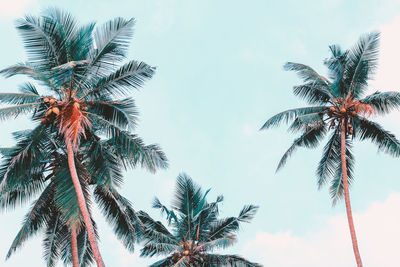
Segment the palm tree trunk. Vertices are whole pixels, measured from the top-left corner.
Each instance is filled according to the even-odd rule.
[[[350,201],[349,192],[346,161],[346,120],[342,118],[341,127],[341,157],[343,181],[344,193],[345,197],[345,201],[347,216],[351,237],[352,241],[353,249],[357,264],[358,267],[363,267],[359,251],[358,246],[355,229],[352,214]]]
[[[73,265],[73,267],[79,267],[78,247],[77,244],[77,236],[76,227],[73,227],[71,230],[71,250]]]
[[[80,184],[75,165],[74,155],[72,143],[70,138],[66,137],[65,140],[67,148],[69,169],[71,176],[73,182],[79,205],[87,231],[88,235],[89,242],[91,246],[93,253],[94,257],[98,267],[105,267],[103,260],[99,251],[90,215],[87,208],[85,199],[82,190],[81,184]]]

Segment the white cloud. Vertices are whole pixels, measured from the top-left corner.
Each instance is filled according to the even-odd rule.
[[[23,15],[23,14],[27,9],[28,11],[28,7],[34,5],[36,2],[36,0],[15,0],[11,1],[7,1],[7,3],[3,3],[0,9],[0,16],[1,18],[8,17],[12,17],[12,18]]]
[[[253,261],[257,261],[271,267],[321,267],[354,266],[355,264],[346,217],[344,214],[323,220],[324,224],[318,231],[302,236],[293,235],[291,232],[275,233],[261,232],[257,234],[256,238],[245,245],[243,249],[242,254]],[[398,245],[400,238],[400,212],[400,193],[392,194],[383,202],[379,202],[372,204],[365,212],[353,214],[356,226],[356,230],[359,241],[360,252],[365,266],[374,267],[391,267],[400,266],[400,257],[398,251]]]
[[[400,15],[391,22],[378,28],[381,32],[380,54],[379,63],[375,79],[372,84],[372,87],[383,91],[394,90],[398,90],[400,86],[398,78],[400,74],[399,66],[400,58],[400,53],[399,49],[400,45],[400,37],[399,33],[400,23]]]

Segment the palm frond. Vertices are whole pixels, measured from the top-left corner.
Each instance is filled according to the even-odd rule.
[[[340,141],[341,143],[340,136],[340,129],[338,126],[332,134],[327,144],[324,146],[323,155],[320,161],[316,172],[318,180],[317,181],[319,190],[326,183],[328,179],[335,177],[337,170],[340,166]]]
[[[349,50],[348,57],[348,63],[346,67],[346,83],[348,86],[348,90],[350,90],[352,95],[356,97],[360,97],[364,93],[366,89],[368,84],[368,80],[372,78],[372,74],[373,75],[378,63],[379,44],[379,40],[380,34],[377,32],[373,32],[362,36],[357,43],[353,48]]]
[[[123,197],[115,190],[104,187],[97,186],[94,192],[95,200],[99,205],[101,209],[103,214],[107,220],[113,227],[114,232],[124,245],[130,252],[133,252],[137,233],[141,233],[141,223],[130,203],[127,199]]]
[[[25,217],[23,224],[21,228],[13,242],[7,254],[6,260],[30,237],[38,232],[45,225],[46,221],[50,219],[51,211],[53,206],[51,203],[54,193],[54,185],[50,184],[43,192],[37,200],[36,200],[28,213]]]
[[[206,262],[207,266],[214,267],[226,266],[239,267],[261,267],[262,265],[255,263],[249,261],[239,256],[235,255],[227,255],[211,254],[207,254],[205,257],[204,261]]]
[[[340,160],[340,162],[333,180],[331,181],[330,190],[330,194],[333,202],[332,203],[334,206],[341,199],[342,199],[344,195],[343,178],[342,167],[342,163]],[[348,182],[349,187],[351,186],[354,179],[353,172],[354,174],[354,162],[355,160],[351,150],[352,150],[351,140],[347,135],[346,137],[346,162]]]
[[[124,130],[133,129],[136,124],[138,112],[137,112],[134,100],[131,98],[126,98],[121,100],[115,101],[89,101],[85,102],[89,108],[89,112],[96,114],[115,125]]]
[[[279,113],[275,115],[266,121],[264,125],[261,128],[261,130],[265,130],[275,126],[278,126],[283,120],[285,123],[289,123],[289,121],[293,120],[297,117],[301,115],[305,115],[313,113],[318,113],[326,111],[329,107],[321,106],[317,106],[315,107],[308,107],[292,109]]]
[[[295,150],[299,147],[313,148],[317,146],[321,140],[321,139],[325,137],[327,130],[324,124],[323,123],[319,123],[317,124],[312,126],[307,129],[306,130],[299,138],[295,139],[295,140],[291,146],[284,154],[281,159],[279,163],[276,171],[278,171],[286,164],[289,157],[293,154]]]
[[[367,104],[371,106],[375,112],[382,114],[386,114],[400,106],[400,93],[396,92],[380,92],[378,91],[373,94],[364,98],[364,99],[360,100],[361,103]]]
[[[145,81],[151,79],[155,72],[155,68],[150,66],[143,62],[131,61],[121,67],[116,71],[108,76],[100,79],[98,81],[88,93],[81,98],[86,99],[95,96],[101,96],[105,95],[118,96],[125,95],[131,92],[131,89],[138,89],[143,85]]]
[[[394,156],[400,156],[400,143],[393,134],[383,129],[379,124],[363,118],[359,117],[354,120],[355,128],[355,137],[360,138],[358,139],[363,140],[370,139],[373,143],[377,145],[379,150]]]

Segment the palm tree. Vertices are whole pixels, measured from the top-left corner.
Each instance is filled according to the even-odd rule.
[[[4,174],[11,165],[7,186],[3,191],[0,200],[0,208],[9,209],[28,201],[40,192],[40,196],[34,201],[32,207],[26,216],[24,222],[7,255],[7,259],[30,237],[40,232],[44,232],[43,246],[44,250],[44,257],[48,266],[54,266],[60,257],[66,263],[73,261],[74,266],[89,266],[93,259],[92,250],[88,243],[88,234],[85,228],[82,216],[72,182],[67,159],[68,155],[62,137],[57,137],[48,127],[44,129],[48,134],[42,136],[36,131],[22,131],[14,133],[17,143],[15,147],[0,149],[4,161],[0,168],[0,174]],[[94,200],[99,206],[106,219],[112,226],[115,234],[129,251],[133,252],[136,234],[140,234],[143,227],[129,201],[117,192],[123,177],[120,173],[123,153],[117,154],[117,152],[123,151],[123,147],[109,147],[113,140],[98,140],[97,143],[88,138],[81,145],[81,151],[89,150],[89,153],[78,154],[77,169],[87,204],[90,212],[90,204],[89,191],[94,191]],[[23,161],[14,160],[24,152],[29,156],[29,166],[25,165]],[[146,162],[140,162],[138,158],[129,160],[134,165],[138,163],[146,166]],[[83,149],[86,145],[103,147],[96,150]],[[10,163],[15,161],[14,166]]]
[[[250,222],[254,216],[259,207],[252,205],[245,206],[240,212],[238,217],[219,218],[219,204],[223,201],[223,197],[219,196],[215,202],[208,203],[206,199],[209,189],[204,193],[200,187],[194,183],[190,177],[183,173],[178,176],[176,184],[175,194],[172,204],[172,209],[169,209],[165,206],[156,197],[153,203],[153,208],[159,209],[161,213],[166,215],[168,226],[172,228],[172,232],[159,221],[155,221],[146,213],[142,211],[138,213],[139,217],[144,225],[144,232],[143,236],[144,246],[141,250],[141,256],[145,257],[162,256],[168,256],[150,266],[216,266],[239,266],[248,267],[261,266],[255,263],[252,263],[239,256],[233,255],[223,255],[211,253],[216,249],[224,249],[233,245],[237,239],[236,233],[239,229],[240,224],[246,222]]]
[[[39,17],[27,16],[17,22],[17,27],[23,39],[28,56],[27,62],[14,65],[1,71],[5,78],[20,74],[28,76],[39,84],[45,94],[39,94],[35,84],[25,84],[20,93],[0,93],[0,102],[12,105],[0,109],[0,119],[6,119],[27,113],[33,113],[32,120],[41,122],[33,131],[36,135],[35,143],[19,148],[19,152],[10,158],[9,166],[4,169],[0,186],[0,191],[11,190],[15,181],[10,181],[11,176],[18,176],[33,160],[30,154],[38,152],[38,158],[45,159],[50,150],[44,152],[43,146],[48,145],[50,139],[45,137],[52,133],[62,138],[67,149],[69,172],[93,253],[98,266],[104,266],[98,247],[85,196],[76,168],[81,143],[90,137],[96,149],[101,153],[108,147],[113,146],[120,154],[117,158],[121,166],[132,166],[141,163],[153,170],[166,167],[166,160],[164,155],[156,145],[145,146],[141,140],[129,132],[135,127],[136,113],[133,99],[125,97],[131,90],[142,86],[144,82],[153,76],[154,68],[142,62],[130,61],[120,66],[125,57],[133,31],[134,20],[117,18],[106,23],[102,26],[95,28],[94,22],[80,27],[70,14],[56,9],[49,9]],[[103,135],[107,135],[109,139],[107,143],[100,142]],[[119,175],[115,170],[108,170],[110,175]]]
[[[368,139],[377,145],[380,150],[394,156],[400,156],[400,144],[394,135],[385,130],[378,124],[369,119],[370,114],[388,114],[392,109],[400,107],[400,94],[396,92],[376,92],[371,95],[364,97],[369,81],[372,77],[377,66],[378,55],[379,33],[371,33],[361,37],[356,45],[351,49],[343,51],[339,46],[335,45],[330,46],[331,57],[323,62],[329,71],[329,79],[319,74],[309,66],[297,63],[286,63],[284,69],[296,71],[305,83],[294,87],[293,91],[295,95],[305,99],[311,106],[287,110],[272,117],[262,126],[262,130],[277,126],[283,121],[287,122],[293,121],[289,129],[294,132],[302,132],[283,156],[278,166],[278,170],[284,166],[287,160],[297,147],[314,148],[320,143],[330,130],[332,131],[327,144],[325,145],[322,158],[319,163],[317,171],[319,189],[329,181],[331,195],[334,205],[344,194],[347,215],[355,257],[358,266],[362,266],[352,215],[349,194],[349,185],[353,180],[353,169],[354,159],[351,149],[353,139],[363,140]]]

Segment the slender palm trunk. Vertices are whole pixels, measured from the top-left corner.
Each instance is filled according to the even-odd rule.
[[[341,161],[342,165],[343,185],[344,189],[345,201],[347,216],[350,232],[352,241],[353,249],[357,264],[358,267],[363,267],[359,251],[358,246],[355,229],[352,214],[350,201],[349,192],[346,161],[346,120],[342,118],[341,127]]]
[[[69,168],[71,176],[73,182],[79,205],[87,231],[88,235],[89,242],[91,246],[93,253],[94,257],[98,267],[105,267],[103,260],[99,251],[90,215],[88,211],[80,182],[77,173],[75,165],[73,148],[71,140],[67,136],[65,139],[68,155],[68,160]]]
[[[77,236],[76,227],[73,227],[71,230],[71,250],[73,265],[73,267],[79,267],[78,247],[77,244]]]

